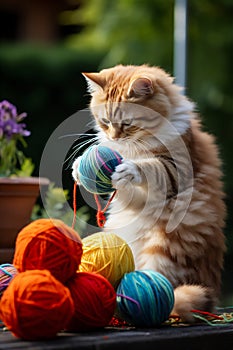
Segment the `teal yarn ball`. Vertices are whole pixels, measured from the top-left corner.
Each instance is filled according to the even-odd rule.
[[[78,170],[78,177],[80,182],[84,187],[88,191],[95,194],[108,194],[114,191],[114,189],[112,186],[111,177],[117,165],[121,164],[122,160],[121,155],[117,152],[105,146],[96,145],[88,148],[83,154],[79,163]]]
[[[141,271],[135,271],[130,273],[126,273],[122,279],[117,289],[117,315],[129,323],[141,327],[154,327],[159,325],[168,319],[174,305],[174,292],[171,283],[160,273],[150,270],[145,270]]]

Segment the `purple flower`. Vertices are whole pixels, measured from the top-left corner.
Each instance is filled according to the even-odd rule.
[[[26,130],[26,124],[22,122],[27,115],[24,113],[18,114],[16,107],[8,101],[4,100],[0,102],[0,176],[8,176],[15,175],[23,171],[25,174],[24,163],[27,159],[22,151],[22,147],[26,147],[26,143],[23,138],[30,135],[30,131]],[[25,172],[30,175],[32,169],[30,166],[29,172]],[[18,144],[22,145],[18,148]]]
[[[12,137],[21,136],[29,136],[31,132],[25,129],[26,125],[24,123],[20,123],[27,115],[28,114],[24,113],[18,115],[16,107],[9,102],[5,100],[3,100],[0,104],[0,137],[2,138],[5,136],[8,140],[12,138]]]
[[[6,100],[2,100],[4,101],[0,102],[0,120],[1,118],[5,118],[16,119],[17,117],[17,111],[16,107]]]

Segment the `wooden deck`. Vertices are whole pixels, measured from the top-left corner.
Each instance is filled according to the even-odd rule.
[[[68,333],[60,333],[54,340],[40,341],[26,341],[20,340],[12,336],[10,332],[0,330],[0,350],[78,350],[100,350],[104,349],[115,350],[152,350],[169,349],[173,350],[177,349],[182,350],[206,350],[208,349],[229,350],[233,349],[233,323],[224,325],[212,326],[205,324],[190,326],[184,326],[180,327],[174,326],[164,326],[160,328],[152,329],[105,329],[101,331],[88,333],[78,333],[74,334]]]

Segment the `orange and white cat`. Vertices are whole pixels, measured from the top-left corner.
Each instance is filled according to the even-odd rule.
[[[99,141],[120,152],[124,160],[115,170],[112,176],[113,187],[117,189],[117,194],[109,209],[105,230],[118,234],[130,244],[134,254],[136,269],[151,269],[159,272],[166,276],[175,288],[175,304],[173,313],[179,314],[182,319],[190,322],[194,321],[191,309],[212,310],[219,295],[225,243],[223,232],[225,213],[221,177],[220,162],[213,136],[202,131],[198,118],[194,111],[194,104],[181,93],[181,89],[174,83],[172,78],[160,68],[146,66],[124,66],[120,65],[109,69],[105,69],[98,73],[84,73],[92,96],[90,107],[95,119]],[[77,169],[79,158],[73,163],[73,178],[78,181]]]

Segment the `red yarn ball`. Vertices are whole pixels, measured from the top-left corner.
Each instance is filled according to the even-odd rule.
[[[77,232],[59,220],[53,219],[41,219],[34,221],[21,230],[17,238],[13,263],[18,270],[20,272],[37,269],[48,269],[60,282],[65,283],[70,278],[75,275],[81,261],[82,251],[82,245],[81,240]]]
[[[3,294],[0,303],[0,316],[7,327],[16,337],[31,340],[51,338],[55,337],[57,333],[66,327],[70,320],[74,312],[74,304],[69,289],[67,288],[52,276],[50,272],[46,270],[32,270],[18,274],[12,281]]]
[[[99,328],[107,326],[112,318],[116,307],[116,293],[109,281],[102,276],[97,274],[86,272],[77,272],[76,277],[69,281],[67,285],[71,293],[74,302],[75,310],[74,314],[66,329],[70,331],[81,331]]]

